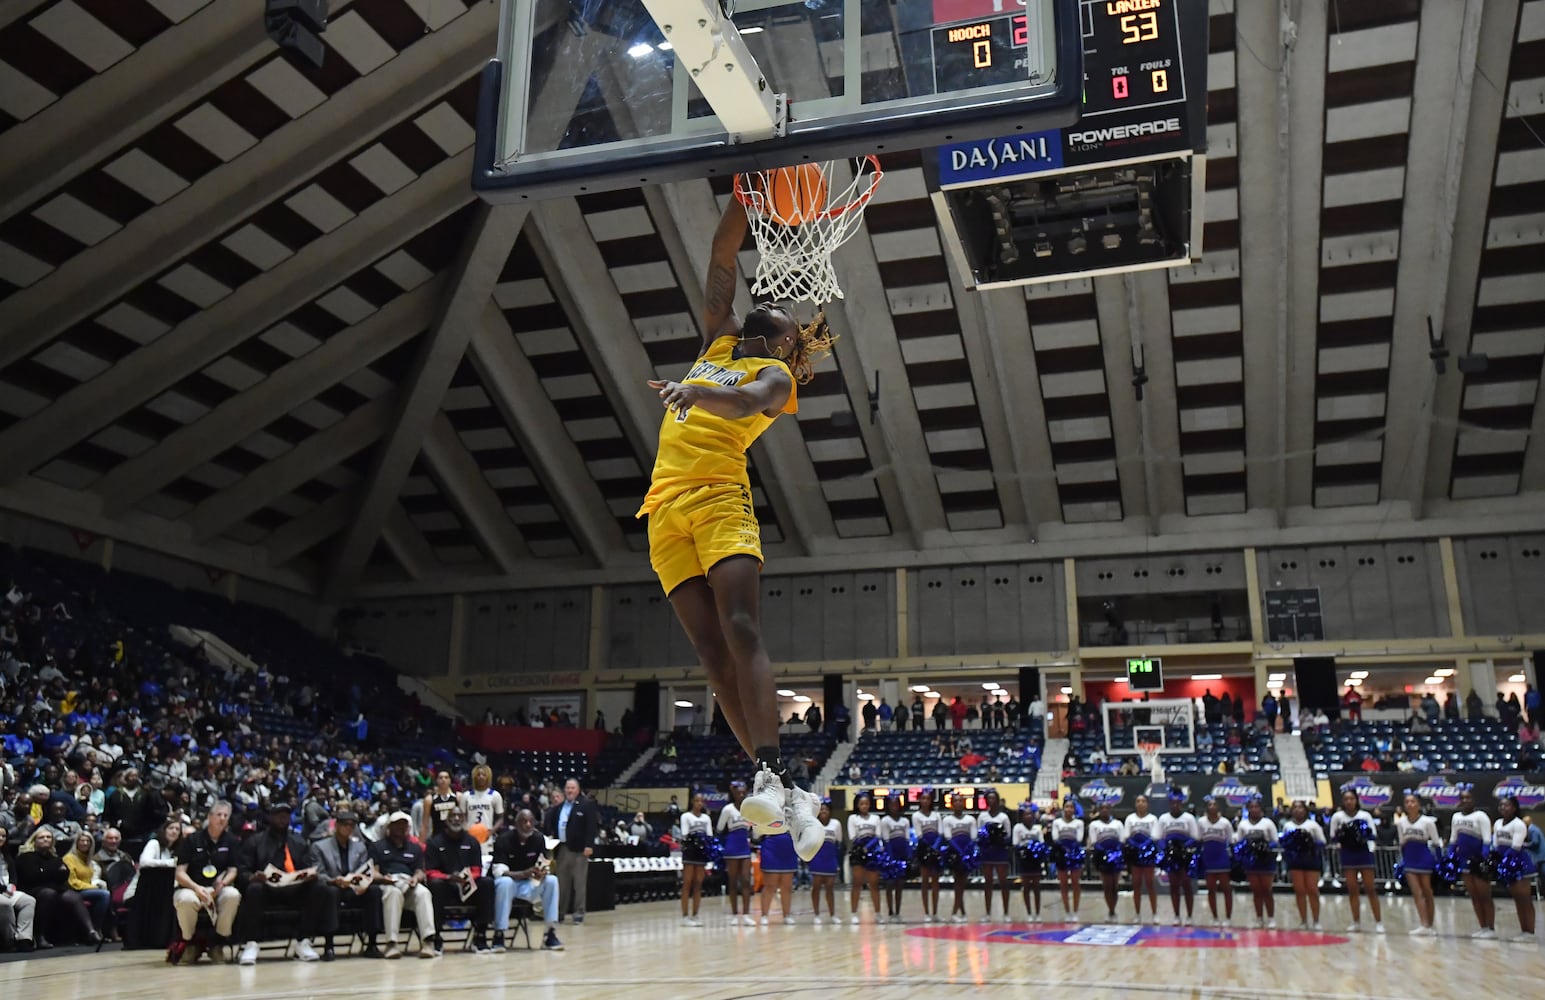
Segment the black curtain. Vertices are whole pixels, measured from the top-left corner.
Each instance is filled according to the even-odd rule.
[[[657,680],[635,682],[633,709],[636,726],[654,731],[659,731],[659,710],[661,686]]]
[[[840,740],[846,740],[847,734],[837,730],[837,707],[844,704],[844,679],[842,674],[824,674],[823,679],[823,701],[824,707],[823,718],[825,728]],[[852,727],[849,721],[848,728]]]
[[[1295,685],[1301,713],[1305,709],[1323,709],[1331,719],[1339,719],[1339,693],[1336,677],[1336,662],[1334,657],[1298,658],[1295,662]]]
[[[1035,667],[1021,667],[1018,672],[1019,696],[1021,718],[1010,720],[1011,724],[1023,725],[1026,720],[1030,705],[1039,697],[1041,684],[1040,669]]]

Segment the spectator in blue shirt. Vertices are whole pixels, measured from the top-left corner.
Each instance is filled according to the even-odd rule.
[[[881,731],[888,731],[892,729],[893,709],[883,697],[878,708],[878,714]]]

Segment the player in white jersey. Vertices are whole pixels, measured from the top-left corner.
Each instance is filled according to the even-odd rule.
[[[975,850],[977,824],[976,817],[965,814],[966,797],[956,793],[951,798],[952,811],[940,819],[940,835],[959,855],[965,855]],[[965,911],[964,894],[970,873],[956,866],[952,874],[954,897],[951,919],[956,923],[965,923],[967,919]]]
[[[1096,818],[1089,823],[1088,830],[1089,856],[1100,878],[1107,910],[1107,923],[1115,923],[1118,919],[1116,911],[1119,890],[1118,885],[1123,865],[1120,849],[1125,839],[1126,829],[1123,823],[1113,819],[1111,803],[1105,802],[1100,805]]]
[[[812,902],[815,915],[814,923],[819,926],[823,921],[821,914],[821,900],[824,894],[828,913],[834,925],[838,922],[834,899],[834,888],[841,862],[840,851],[843,838],[842,826],[831,815],[829,800],[823,799],[816,818],[823,830],[823,842],[815,857],[808,863],[812,879]]]
[[[939,882],[940,872],[938,849],[941,841],[940,830],[940,816],[935,810],[935,796],[932,787],[925,787],[918,794],[919,809],[911,816],[911,823],[917,837],[917,853],[922,901],[926,923],[934,923],[938,918]]]
[[[881,850],[879,815],[872,812],[872,797],[867,793],[859,793],[854,802],[855,811],[847,817],[847,831],[849,843],[849,859],[852,882],[850,903],[851,923],[860,923],[859,908],[863,887],[869,888],[877,922],[882,921],[878,880],[880,872],[864,863],[870,856],[870,850]]]
[[[908,818],[902,814],[902,795],[894,793],[887,799],[885,813],[880,819],[881,840],[889,857],[906,861],[910,861],[910,824]],[[903,923],[901,907],[905,886],[905,874],[899,879],[886,879],[884,885],[887,917],[891,923]]]
[[[463,803],[467,813],[467,822],[469,831],[481,823],[488,831],[487,844],[492,845],[503,820],[505,809],[502,795],[492,788],[492,769],[486,765],[479,765],[471,771],[472,789],[463,794]]]
[[[1443,846],[1434,817],[1424,814],[1422,801],[1415,794],[1406,794],[1403,804],[1403,811],[1395,820],[1396,832],[1400,847],[1405,877],[1418,913],[1419,926],[1411,931],[1412,936],[1433,936],[1434,902],[1432,884],[1432,875],[1436,865],[1437,853],[1442,851]]]
[[[1135,801],[1133,813],[1128,815],[1125,820],[1128,865],[1132,882],[1135,922],[1142,924],[1142,896],[1145,889],[1150,903],[1151,916],[1154,923],[1158,923],[1156,897],[1156,868],[1153,855],[1147,852],[1157,847],[1158,835],[1158,819],[1149,810],[1149,801],[1145,795],[1138,795]]]
[[[1495,939],[1496,910],[1489,878],[1479,870],[1479,864],[1486,856],[1493,829],[1493,819],[1476,806],[1473,791],[1466,789],[1461,793],[1459,807],[1450,819],[1450,836],[1448,850],[1464,865],[1463,882],[1477,921],[1477,929],[1471,936],[1478,939]]]
[[[985,889],[985,922],[991,922],[992,914],[994,881],[999,884],[1004,915],[1008,916],[1010,889],[1008,874],[1013,820],[1003,807],[997,790],[989,790],[985,796],[985,809],[978,815],[979,849]]]
[[[1278,831],[1274,822],[1264,815],[1261,800],[1258,796],[1251,798],[1247,808],[1247,815],[1236,825],[1236,842],[1254,841],[1260,848],[1248,855],[1245,864],[1247,878],[1251,887],[1257,927],[1264,925],[1268,929],[1276,929],[1275,908],[1272,888],[1277,868]]]
[[[1044,844],[1045,832],[1039,821],[1038,811],[1034,803],[1027,801],[1020,805],[1019,819],[1012,829],[1012,843],[1019,861],[1019,874],[1026,911],[1032,923],[1040,923],[1042,881],[1045,863],[1038,858],[1027,861],[1024,848],[1031,843]]]
[[[1172,842],[1177,842],[1188,848],[1195,846],[1200,838],[1200,830],[1196,818],[1184,810],[1185,796],[1172,790],[1169,800],[1169,811],[1159,817],[1158,828],[1160,843],[1167,846]],[[1193,918],[1194,890],[1188,866],[1168,871],[1169,889],[1175,925],[1189,924]],[[1181,901],[1184,896],[1184,914],[1181,913]]]
[[[1377,820],[1368,812],[1361,808],[1360,797],[1354,789],[1345,788],[1341,797],[1342,808],[1331,817],[1328,839],[1338,846],[1340,868],[1347,885],[1352,922],[1348,930],[1354,932],[1360,930],[1360,897],[1366,893],[1373,915],[1376,933],[1383,934],[1385,930],[1382,920],[1381,905],[1376,888],[1374,851],[1371,834],[1377,828]],[[1358,823],[1365,824],[1369,837],[1360,836]]]
[[[709,857],[706,851],[695,846],[699,842],[692,840],[693,834],[700,834],[705,842],[713,839],[713,819],[707,812],[704,798],[700,793],[692,796],[689,811],[681,816],[680,827],[683,843],[682,857],[683,863],[683,881],[680,898],[683,924],[695,927],[703,926],[698,915]]]
[[[1234,838],[1234,828],[1232,822],[1222,814],[1219,802],[1214,797],[1207,797],[1204,817],[1198,821],[1199,836],[1210,910],[1216,925],[1220,926],[1232,921],[1233,902],[1231,880],[1232,859],[1231,848]],[[1220,916],[1217,905],[1220,897],[1224,900],[1224,914]]]
[[[1085,822],[1076,816],[1075,805],[1071,798],[1065,798],[1061,816],[1053,821],[1050,832],[1052,842],[1058,852],[1054,857],[1056,865],[1064,919],[1075,923],[1079,922],[1078,912],[1081,901],[1081,873],[1083,865],[1083,847],[1085,835]]]
[[[750,845],[751,825],[742,815],[739,808],[747,794],[745,782],[736,780],[730,784],[730,802],[721,809],[716,825],[723,847],[722,860],[726,877],[726,892],[729,897],[732,911],[730,924],[753,925],[757,922],[751,911],[751,899],[753,884],[751,873],[751,850]]]
[[[1320,898],[1319,883],[1323,870],[1323,851],[1326,840],[1324,832],[1317,820],[1310,815],[1305,801],[1295,801],[1291,807],[1290,818],[1283,824],[1282,835],[1286,842],[1284,846],[1285,860],[1291,879],[1300,920],[1299,930],[1311,929],[1320,930]],[[1290,850],[1286,844],[1298,840],[1288,835],[1299,831],[1308,838],[1308,847],[1297,851]]]
[[[1518,798],[1506,795],[1499,803],[1499,817],[1494,826],[1492,847],[1496,855],[1500,882],[1513,898],[1520,924],[1520,933],[1516,940],[1524,942],[1532,942],[1535,935],[1535,905],[1531,897],[1530,881],[1536,872],[1536,865],[1524,847],[1529,831],[1528,826],[1521,817]]]

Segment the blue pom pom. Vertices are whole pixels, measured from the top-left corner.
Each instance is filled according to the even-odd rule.
[[[1395,863],[1392,873],[1392,876],[1395,881],[1399,882],[1404,880],[1405,872],[1405,866],[1403,861]]]
[[[978,832],[976,840],[979,849],[1001,849],[1009,845],[1009,834],[1001,825],[994,823],[982,827]]]
[[[1045,842],[1038,840],[1031,840],[1018,848],[1017,852],[1020,871],[1038,873],[1044,870],[1050,857],[1050,847]]]
[[[1495,870],[1496,880],[1504,887],[1509,887],[1517,882],[1525,880],[1534,872],[1526,854],[1516,849],[1508,849],[1501,852],[1495,859]]]
[[[1281,846],[1285,853],[1296,858],[1300,858],[1313,852],[1315,848],[1315,843],[1312,837],[1305,831],[1296,829],[1283,835],[1280,840]]]
[[[684,860],[714,864],[719,863],[722,858],[722,845],[717,838],[711,837],[700,831],[695,831],[685,838],[683,844],[683,854]]]
[[[891,881],[898,881],[903,880],[907,877],[909,865],[908,859],[892,855],[887,852],[882,851],[876,859],[882,880]]]
[[[1164,871],[1172,875],[1186,873],[1191,869],[1194,845],[1189,839],[1169,838],[1163,842],[1159,865]]]
[[[1098,871],[1108,874],[1118,872],[1122,869],[1124,852],[1120,845],[1104,848],[1096,847],[1091,852],[1094,864]]]
[[[1337,841],[1343,850],[1366,851],[1368,842],[1374,838],[1374,834],[1366,820],[1357,820],[1341,826],[1337,834]]]
[[[1235,860],[1246,868],[1259,867],[1264,865],[1273,858],[1272,846],[1263,840],[1255,839],[1246,839],[1235,845],[1233,852]]]
[[[941,846],[940,850],[942,866],[958,874],[967,874],[977,871],[980,866],[980,857],[975,843],[961,844],[953,841]]]
[[[1161,861],[1162,853],[1162,847],[1158,842],[1145,838],[1140,840],[1129,840],[1124,848],[1124,858],[1129,867],[1157,867]]]
[[[941,861],[940,848],[938,844],[924,841],[919,843],[914,857],[919,866],[937,870],[942,867]]]

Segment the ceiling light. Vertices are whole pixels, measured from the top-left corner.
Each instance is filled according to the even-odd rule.
[[[999,689],[1001,685],[997,682],[983,682],[982,687],[988,691]]]
[[[1205,673],[1203,674],[1195,674],[1191,675],[1191,680],[1196,681],[1202,681],[1221,680],[1223,675],[1219,673]]]
[[[1283,688],[1284,684],[1283,680],[1269,680],[1266,685],[1269,690],[1279,690]]]
[[[1351,687],[1359,687],[1363,685],[1365,679],[1353,677],[1348,679],[1346,683]]]
[[[1073,689],[1069,686],[1064,686],[1060,688],[1060,692],[1064,695],[1071,695]]]
[[[1424,685],[1431,686],[1441,686],[1443,682],[1443,678],[1435,676],[1430,676],[1423,681]]]
[[[765,28],[762,26],[751,26],[739,29],[739,34],[744,35],[755,34],[764,32]]]
[[[793,698],[796,692],[790,689],[778,689],[776,692],[777,696],[785,698]]]
[[[1369,675],[1369,671],[1365,670],[1352,671],[1349,676],[1353,679],[1366,679]]]
[[[1519,673],[1508,676],[1507,682],[1512,683],[1526,683],[1526,675],[1523,673]]]
[[[809,703],[812,699],[806,695],[801,694],[794,696],[793,701],[800,703]]]
[[[920,684],[916,685],[912,685],[910,690],[916,693],[926,693],[930,691],[930,687],[925,684]]]
[[[687,700],[676,700],[673,705],[678,708],[693,708],[693,703]]]
[[[1112,683],[1123,684],[1128,683],[1128,678],[1125,676],[1118,676],[1113,679]]]
[[[654,52],[655,50],[654,46],[647,43],[638,43],[628,49],[628,54],[636,58],[641,58]]]
[[[857,696],[859,701],[873,701],[876,697],[871,693],[864,693]]]
[[[1456,672],[1454,668],[1442,668],[1433,671],[1433,676],[1442,677],[1448,677],[1453,676]]]
[[[1285,673],[1270,673],[1268,676],[1268,681],[1281,681],[1285,680]]]

